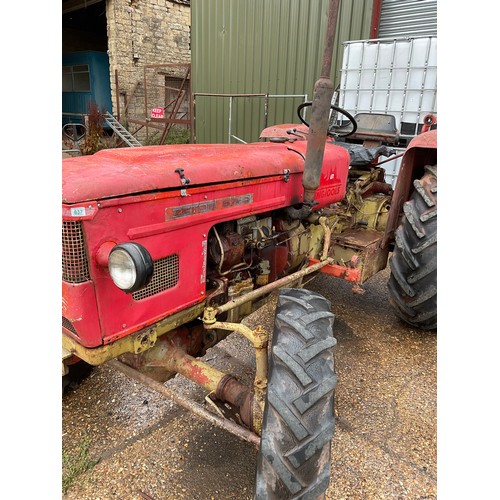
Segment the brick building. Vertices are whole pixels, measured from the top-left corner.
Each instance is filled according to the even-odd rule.
[[[121,121],[144,121],[150,118],[150,108],[165,106],[176,96],[175,88],[180,86],[186,76],[186,69],[191,62],[190,39],[190,0],[62,0],[63,92],[63,114],[84,113],[89,100],[94,100],[116,116],[120,115]],[[176,114],[186,111],[188,105],[184,102],[181,109],[176,110]],[[189,88],[189,73],[184,88]],[[186,98],[191,91],[185,90]],[[102,71],[103,64],[107,70]]]

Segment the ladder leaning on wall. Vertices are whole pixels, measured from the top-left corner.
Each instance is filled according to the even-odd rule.
[[[104,116],[106,122],[111,128],[123,141],[125,143],[130,147],[139,147],[143,145],[124,127],[118,121],[110,112],[106,112]]]

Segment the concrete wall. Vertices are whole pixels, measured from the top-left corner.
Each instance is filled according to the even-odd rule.
[[[106,10],[108,33],[108,50],[110,65],[110,74],[113,108],[113,113],[117,115],[115,71],[117,68],[120,94],[126,92],[130,102],[127,114],[131,117],[146,118],[146,111],[144,97],[144,66],[154,64],[191,63],[190,36],[190,8],[187,2],[162,0],[106,0]],[[153,75],[154,70],[147,81],[148,104],[151,99],[151,107],[155,107],[155,89],[164,82],[164,76]],[[122,113],[125,107],[124,95],[120,95],[120,109]],[[132,97],[132,91],[138,85]],[[162,92],[158,87],[157,92]]]

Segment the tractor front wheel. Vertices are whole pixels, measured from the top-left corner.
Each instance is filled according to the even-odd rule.
[[[282,289],[279,295],[271,344],[268,385],[263,418],[261,444],[258,458],[256,478],[256,499],[316,499],[326,491],[330,476],[330,445],[334,430],[334,390],[336,383],[333,350],[336,343],[332,329],[334,316],[331,312],[331,304],[322,295],[303,289]]]
[[[425,175],[420,179],[414,181],[415,189],[410,198],[403,206],[404,216],[401,224],[395,232],[395,248],[390,261],[391,274],[388,285],[390,296],[389,300],[397,316],[409,324],[424,330],[435,329],[437,325],[437,165],[425,167]]]

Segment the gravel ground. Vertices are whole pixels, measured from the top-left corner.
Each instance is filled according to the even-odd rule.
[[[393,498],[426,499],[436,498],[437,477],[436,436],[436,361],[437,335],[435,331],[421,332],[400,322],[388,306],[386,285],[388,274],[387,270],[366,282],[364,295],[353,294],[350,283],[320,275],[306,286],[321,293],[331,301],[335,319],[334,332],[337,339],[336,358],[338,381],[336,392],[336,430],[332,445],[332,475],[326,499],[372,499]],[[87,441],[90,458],[98,463],[91,469],[75,478],[63,498],[68,500],[127,499],[165,500],[176,499],[253,499],[257,451],[253,446],[195,416],[108,366],[96,368],[77,390],[64,395],[62,403],[62,445],[64,453],[74,457]],[[208,352],[206,358],[218,368],[237,373],[242,379],[251,381],[255,364],[252,350],[244,338],[233,334]],[[203,403],[204,391],[182,377],[177,377],[166,384]],[[260,323],[271,331],[275,304],[271,302],[246,320],[251,326]]]

